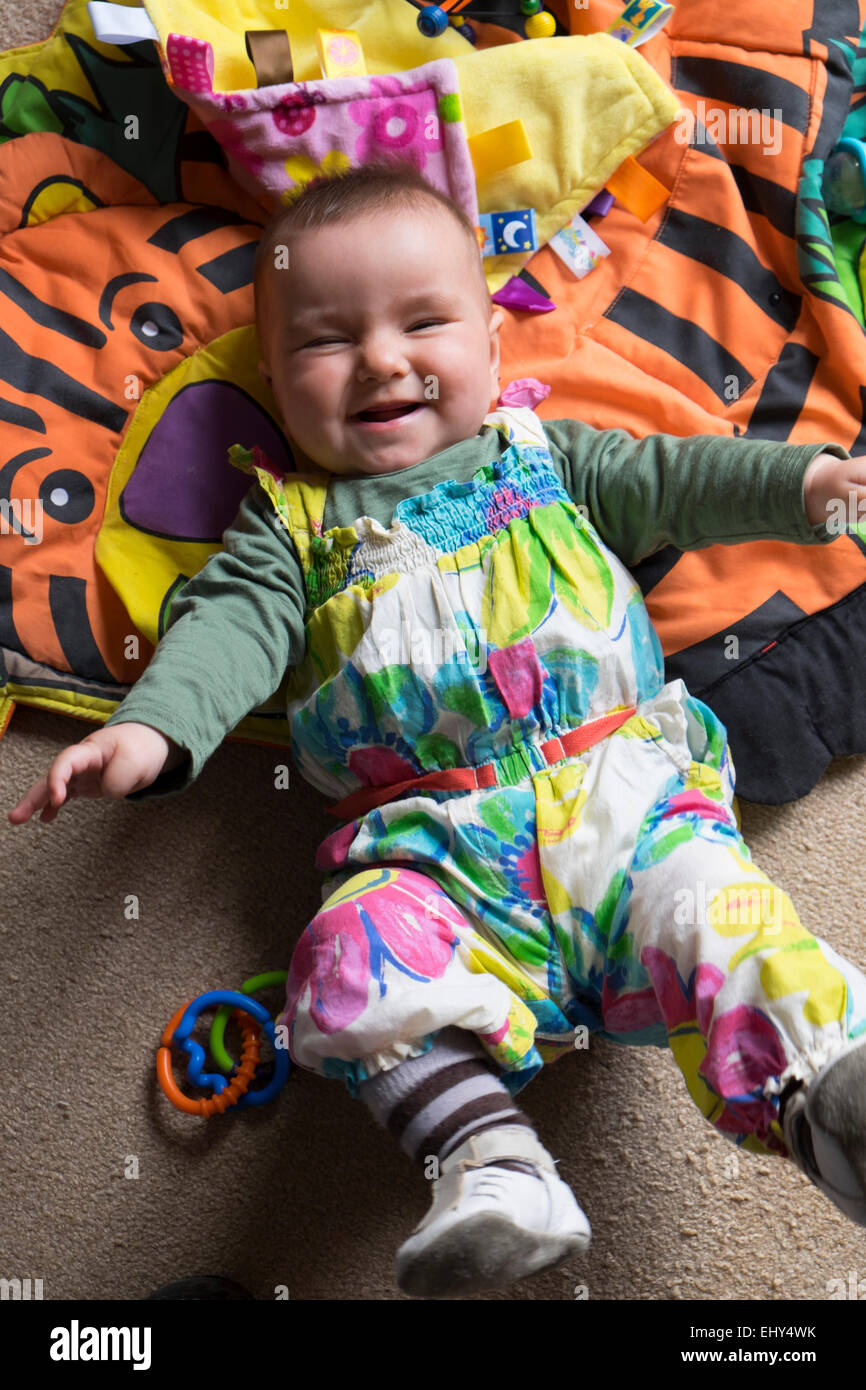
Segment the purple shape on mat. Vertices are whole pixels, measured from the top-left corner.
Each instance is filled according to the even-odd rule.
[[[121,513],[130,525],[145,532],[178,540],[219,543],[223,531],[230,526],[253,479],[228,463],[227,450],[233,444],[258,445],[278,468],[289,473],[295,469],[285,438],[262,407],[241,389],[223,380],[193,382],[171,399],[148,438],[120,500]]]
[[[614,202],[614,197],[607,189],[603,189],[598,192],[587,206],[582,211],[581,216],[585,217],[592,214],[596,214],[600,216],[606,216]]]
[[[556,306],[553,301],[534,290],[527,282],[518,275],[512,277],[503,287],[491,296],[493,302],[504,307],[531,312],[548,312],[554,310]]]

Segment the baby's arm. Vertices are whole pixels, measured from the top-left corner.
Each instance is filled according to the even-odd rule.
[[[305,593],[302,571],[293,546],[261,486],[256,481],[249,490],[231,527],[223,533],[223,547],[179,592],[172,602],[168,625],[150,665],[103,727],[109,728],[128,720],[158,728],[186,752],[187,760],[150,787],[130,794],[136,800],[187,790],[215,749],[247,714],[271,696],[288,668],[303,657]]]
[[[833,443],[794,445],[765,440],[709,435],[684,437],[656,433],[638,441],[622,430],[599,431],[578,421],[544,421],[554,461],[570,497],[583,506],[602,539],[629,566],[669,544],[683,550],[760,540],[784,540],[816,545],[833,537],[825,523],[811,521],[803,484],[811,464],[824,454],[853,467],[846,449]],[[811,515],[818,515],[820,503],[812,492]]]
[[[103,726],[63,752],[8,816],[18,824],[52,800],[42,820],[53,820],[62,801],[77,795],[114,795],[134,800],[186,790],[223,737],[252,709],[264,702],[278,687],[287,667],[300,659],[304,649],[304,583],[296,553],[259,484],[255,482],[245,498],[232,526],[223,533],[224,550],[213,556],[173,599],[167,628],[148,667]]]

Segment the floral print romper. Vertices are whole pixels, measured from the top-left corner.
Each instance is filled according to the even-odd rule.
[[[787,1152],[778,1120],[779,1093],[793,1076],[808,1080],[840,1046],[866,1029],[866,977],[803,927],[790,900],[754,863],[737,827],[732,764],[723,724],[678,680],[665,684],[661,648],[635,581],[562,487],[535,412],[523,407],[497,409],[484,420],[503,434],[501,459],[481,466],[469,482],[447,482],[398,504],[390,529],[369,517],[323,532],[326,475],[275,475],[244,450],[233,450],[233,463],[258,477],[295,544],[305,575],[307,653],[289,688],[294,760],[307,779],[332,799],[464,767],[484,770],[477,787],[412,790],[357,814],[323,841],[316,864],[328,874],[321,907],[293,952],[283,1015],[293,1062],[357,1089],[359,1082],[429,1049],[438,1030],[455,1025],[475,1033],[514,1094],[543,1066],[595,1034],[620,1043],[670,1046],[694,1102],[721,1134],[754,1152]],[[618,726],[580,752],[566,752],[555,739],[612,713]]]

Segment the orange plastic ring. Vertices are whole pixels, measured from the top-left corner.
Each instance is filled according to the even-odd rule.
[[[222,1092],[209,1098],[190,1099],[179,1089],[173,1074],[170,1041],[189,1005],[190,1001],[177,1011],[164,1032],[156,1063],[157,1079],[162,1090],[175,1107],[186,1113],[207,1118],[217,1113],[221,1114],[236,1104],[247,1091],[254,1077],[260,1058],[261,1025],[240,1009],[234,1011],[233,1016],[238,1023],[242,1034],[241,1063],[234,1077]]]

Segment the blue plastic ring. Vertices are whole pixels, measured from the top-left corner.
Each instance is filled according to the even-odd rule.
[[[230,1082],[220,1073],[201,1073],[206,1054],[201,1045],[190,1037],[200,1014],[210,1006],[226,1004],[246,1012],[262,1025],[265,1034],[274,1049],[275,1063],[274,1075],[266,1087],[260,1090],[246,1092],[238,1101],[235,1109],[264,1104],[274,1098],[286,1083],[289,1071],[288,1049],[277,1047],[275,1025],[265,1007],[250,996],[234,991],[215,990],[202,994],[189,1005],[173,1034],[171,1041],[187,1053],[190,1059],[187,1070],[188,1079],[197,1086],[213,1088],[214,1094],[220,1094]]]

